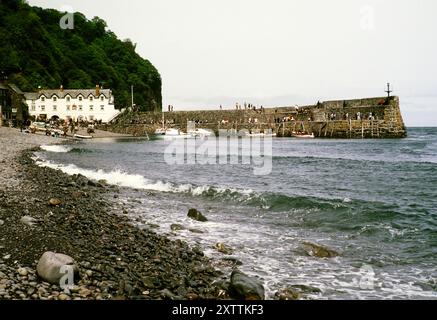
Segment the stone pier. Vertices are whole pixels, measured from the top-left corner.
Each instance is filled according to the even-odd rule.
[[[245,129],[254,132],[262,132],[270,129],[280,137],[288,137],[300,132],[309,134],[313,133],[317,138],[340,138],[344,139],[367,138],[405,138],[407,133],[401,114],[398,96],[388,97],[369,98],[349,100],[340,100],[321,102],[309,106],[277,107],[252,110],[215,110],[193,111],[182,111],[158,113],[138,113],[128,112],[117,118],[115,122],[103,128],[109,131],[126,134],[131,134],[139,136],[154,133],[157,128],[161,128],[164,118],[165,128],[178,128],[185,131],[188,121],[194,121],[197,127],[214,130],[217,134],[220,129],[235,130]]]

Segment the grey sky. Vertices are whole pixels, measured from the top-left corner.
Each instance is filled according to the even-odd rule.
[[[329,0],[127,0],[123,1],[107,0],[29,0],[29,4],[59,9],[69,7],[90,17],[98,16],[107,21],[108,27],[122,39],[129,38],[136,44],[138,53],[151,61],[160,71],[163,81],[163,105],[173,104],[175,109],[216,108],[221,104],[231,107],[236,102],[248,101],[266,106],[304,104],[324,100],[384,95],[385,82],[392,82],[396,94],[401,97],[401,106],[407,126],[420,125],[437,126],[437,45],[435,41],[437,28],[437,1],[433,0]]]

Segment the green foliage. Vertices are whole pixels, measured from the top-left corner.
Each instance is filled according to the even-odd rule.
[[[161,77],[157,70],[149,61],[142,58],[135,52],[136,46],[130,39],[122,41],[118,39],[114,33],[108,30],[106,22],[98,17],[89,20],[81,13],[74,13],[74,29],[68,30],[60,29],[59,22],[64,13],[55,10],[32,7],[22,0],[0,0],[0,72],[2,71],[24,91],[34,91],[40,86],[44,88],[59,88],[61,84],[66,88],[74,89],[81,88],[94,88],[96,83],[112,89],[116,99],[116,107],[121,108],[130,105],[130,86],[135,85],[135,103],[140,106],[142,111],[161,110],[162,99],[161,92]]]

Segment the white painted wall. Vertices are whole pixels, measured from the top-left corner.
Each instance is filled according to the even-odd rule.
[[[37,117],[45,114],[48,120],[53,116],[57,116],[61,119],[71,118],[75,121],[81,117],[84,120],[101,120],[105,123],[112,119],[116,115],[120,112],[114,108],[112,93],[109,97],[105,97],[102,93],[98,98],[92,95],[86,97],[81,95],[74,98],[67,93],[64,98],[59,98],[54,94],[48,98],[43,93],[39,93],[37,100],[27,99],[26,102],[29,108],[29,115]]]

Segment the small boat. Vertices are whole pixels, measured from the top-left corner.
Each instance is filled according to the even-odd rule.
[[[250,134],[245,135],[248,137],[276,137],[276,133],[252,133]]]
[[[182,132],[178,129],[171,128],[169,129],[158,129],[155,131],[155,135],[159,138],[169,139],[180,138],[185,138],[189,137],[189,135],[183,132]]]
[[[92,136],[86,135],[74,134],[75,139],[76,138],[83,139],[91,139],[94,137]]]
[[[290,136],[297,138],[304,138],[308,139],[308,138],[310,139],[315,138],[314,133],[309,134],[301,133],[294,133]]]
[[[166,130],[163,128],[159,128],[155,130],[154,134],[157,135],[165,135]]]
[[[201,138],[213,136],[215,136],[215,133],[211,130],[204,129],[200,128],[186,132],[192,137],[197,138]]]
[[[178,129],[170,128],[165,131],[165,136],[172,137],[174,137],[187,136],[187,134]]]

